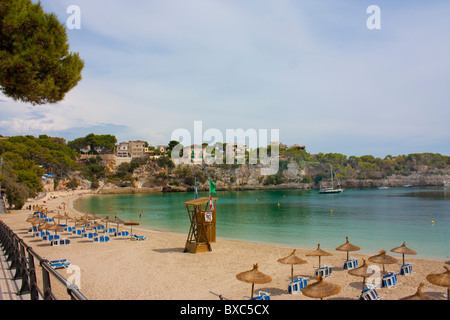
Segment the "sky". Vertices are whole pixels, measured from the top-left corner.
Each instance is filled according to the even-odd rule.
[[[40,0],[44,10],[53,13],[66,25],[70,51],[79,53],[85,64],[81,81],[59,103],[40,106],[17,102],[0,93],[0,135],[46,135],[62,137],[69,141],[90,133],[115,135],[119,141],[144,140],[155,146],[168,143],[177,129],[187,129],[194,136],[194,121],[201,121],[203,130],[214,129],[222,132],[226,140],[226,129],[267,130],[268,134],[277,130],[281,143],[305,145],[309,153],[341,153],[348,156],[374,155],[379,156],[429,152],[450,155],[450,25],[448,21],[450,1],[377,0],[147,0]],[[79,7],[80,29],[70,29],[67,20],[73,15],[66,9],[73,4]],[[380,8],[377,18],[366,9],[372,4]],[[368,29],[367,20],[379,22],[379,29]]]

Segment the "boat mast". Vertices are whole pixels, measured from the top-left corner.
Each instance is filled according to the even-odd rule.
[[[331,189],[334,189],[333,178],[332,166],[330,164],[331,176]]]

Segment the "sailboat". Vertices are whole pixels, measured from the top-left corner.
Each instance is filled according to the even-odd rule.
[[[331,188],[322,188],[319,192],[323,194],[338,193],[340,193],[344,191],[340,186],[338,182],[338,188],[336,188],[334,187],[333,174],[332,167],[330,164],[331,174]]]

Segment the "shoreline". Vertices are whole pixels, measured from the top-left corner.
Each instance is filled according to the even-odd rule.
[[[220,237],[218,234],[217,238],[224,240],[231,240],[254,243],[264,245],[272,245],[282,247],[298,246],[298,243],[277,242],[260,240],[246,239],[242,238]],[[140,228],[144,230],[153,231],[173,233],[180,235],[186,235],[188,231],[188,227],[183,231],[171,230],[154,228],[151,226],[136,226],[136,228]],[[425,254],[422,249],[415,257],[420,259],[435,260],[445,260],[449,258],[436,255]],[[93,192],[89,190],[84,190],[85,192],[82,196],[88,197],[101,195],[102,196],[111,196],[124,194],[128,195],[133,193],[128,192],[122,193],[99,193]],[[366,252],[362,248],[359,252],[363,254],[368,255],[374,254],[374,252],[372,249],[366,249]],[[236,191],[260,191],[260,189],[253,189],[249,190],[217,190],[221,192]],[[269,189],[264,191],[289,191],[293,189]],[[440,188],[435,186],[431,186],[427,187],[420,187],[420,189],[426,189],[428,188],[433,189]],[[409,188],[397,187],[391,189],[404,190],[409,190]],[[146,194],[153,194],[157,193],[162,194],[167,193],[162,191],[160,192],[150,192]],[[188,193],[188,191],[179,192],[178,190],[173,192],[167,192],[170,193]],[[377,190],[375,188],[363,188],[364,190],[369,189]],[[360,190],[360,188],[351,188],[351,190]],[[74,204],[72,202],[72,208],[76,211]],[[82,200],[77,198],[73,200],[75,201]],[[135,194],[145,194],[144,192],[142,193],[139,192]],[[86,212],[79,212],[80,214],[84,214]],[[380,249],[385,249],[389,251],[387,248],[382,248]],[[302,190],[305,191],[311,191],[309,190]],[[394,247],[395,245],[391,246]]]
[[[229,299],[240,300],[249,295],[251,285],[236,279],[236,274],[251,269],[254,263],[258,263],[260,271],[272,276],[272,282],[262,285],[255,284],[255,294],[260,290],[270,292],[272,300],[311,300],[302,294],[287,294],[287,287],[290,277],[290,266],[277,262],[277,259],[288,256],[295,248],[297,256],[309,263],[294,266],[294,276],[307,276],[313,282],[314,268],[318,268],[318,258],[305,256],[317,248],[302,248],[218,238],[216,243],[212,243],[212,251],[194,254],[183,252],[187,235],[176,233],[133,227],[134,233],[149,237],[143,241],[133,241],[129,239],[111,237],[111,242],[100,244],[72,234],[61,234],[71,240],[71,245],[53,247],[39,238],[35,238],[26,231],[31,225],[24,220],[34,212],[29,210],[18,210],[13,213],[0,216],[3,221],[40,255],[49,259],[67,259],[81,269],[81,281],[80,290],[89,300],[217,300],[217,296],[212,295],[210,291],[220,294]],[[394,288],[380,288],[376,290],[384,300],[395,300],[414,294],[421,282],[425,284],[423,292],[439,300],[446,300],[446,289],[429,283],[425,278],[428,273],[444,273],[445,261],[405,256],[406,261],[413,264],[413,274],[409,276],[398,276],[398,285]],[[353,300],[359,298],[362,282],[362,278],[349,275],[342,267],[347,252],[340,252],[330,248],[321,248],[333,254],[322,258],[322,265],[333,265],[333,275],[325,280],[341,285],[341,293],[325,299],[336,300]],[[61,192],[53,192],[42,199],[29,201],[26,205],[42,204],[55,213],[66,203],[66,213],[72,216],[83,215],[72,206],[80,196],[96,195],[82,191],[73,193]],[[388,254],[398,259],[398,263],[386,266],[386,270],[399,271],[402,255],[389,252]],[[357,251],[349,253],[351,258],[357,258],[361,266],[363,257],[368,262],[368,254]],[[59,272],[67,279],[70,275],[64,269]],[[120,230],[131,230],[126,226],[121,225]]]

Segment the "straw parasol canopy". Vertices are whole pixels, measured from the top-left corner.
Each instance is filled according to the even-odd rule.
[[[317,281],[317,282],[310,284],[306,286],[302,289],[302,292],[305,296],[313,298],[320,298],[321,300],[325,297],[326,297],[337,294],[341,291],[341,286],[338,285],[333,283],[329,282],[323,280],[322,276],[318,276],[320,277],[316,277]]]
[[[112,223],[114,221],[110,219],[108,215],[107,217],[101,220],[101,221],[106,223],[106,228],[108,227],[108,223]]]
[[[86,226],[91,223],[91,222],[86,219],[83,216],[83,218],[76,220],[78,221],[74,224],[77,226],[82,226],[85,231]]]
[[[361,259],[363,260],[363,264],[360,266],[356,268],[349,270],[348,271],[349,274],[354,276],[358,276],[363,278],[362,291],[364,291],[365,287],[365,280],[373,275],[376,271],[371,268],[371,267],[367,265],[365,259]]]
[[[40,224],[46,222],[46,220],[45,219],[41,219],[34,216],[32,217],[27,219],[26,221],[31,223],[33,225]]]
[[[402,242],[404,243],[400,246],[392,249],[389,251],[396,253],[402,254],[403,260],[403,265],[405,265],[405,259],[404,255],[407,254],[411,255],[415,255],[418,254],[414,251],[406,247],[405,242]]]
[[[49,226],[50,227],[54,225],[54,223],[44,222],[44,223],[39,225],[38,228],[40,230],[47,230]]]
[[[119,224],[123,224],[126,222],[120,219],[121,218],[116,217],[112,222],[117,224],[117,232],[119,229]]]
[[[302,259],[299,257],[295,255],[296,249],[294,249],[290,255],[286,257],[278,259],[277,261],[284,264],[290,264],[291,266],[291,281],[293,281],[293,265],[296,264],[306,264],[307,262],[307,261]]]
[[[90,224],[88,227],[89,229],[93,229],[103,226],[103,225],[99,223],[94,221],[94,223]]]
[[[268,283],[272,281],[272,279],[270,276],[263,273],[258,270],[258,265],[257,263],[253,265],[253,269],[237,274],[236,277],[238,280],[252,284],[251,299],[253,299],[254,284],[256,283],[259,284],[263,284]]]
[[[131,226],[130,236],[131,235],[132,237],[132,226],[135,225],[139,225],[139,223],[131,220],[129,221],[124,223],[124,225]]]
[[[51,226],[49,226],[48,225],[47,230],[55,231],[55,235],[57,235],[57,232],[60,231],[64,231],[65,228],[60,226],[56,224],[55,224]]]
[[[321,256],[332,256],[332,254],[328,252],[321,249],[320,247],[320,243],[319,242],[317,249],[314,251],[310,253],[306,254],[306,256],[318,256],[319,258],[319,269],[321,266]]]
[[[341,251],[346,251],[347,253],[347,260],[349,260],[349,251],[356,251],[360,250],[360,247],[352,244],[349,241],[347,236],[346,238],[346,242],[343,244],[337,247],[336,250]]]
[[[449,267],[445,265],[444,267],[446,270],[446,272],[439,274],[430,274],[426,276],[427,281],[435,285],[441,286],[443,287],[447,287],[447,300],[449,300],[450,292],[450,269]]]
[[[391,264],[396,263],[399,261],[397,259],[391,256],[387,255],[385,250],[380,250],[378,255],[371,256],[368,260],[371,262],[381,264],[383,265],[383,273],[385,273],[385,264]]]
[[[400,299],[401,300],[435,300],[435,299],[428,295],[427,295],[422,292],[422,288],[424,287],[424,283],[420,283],[419,288],[418,286],[417,292],[413,295],[408,296]]]
[[[52,218],[53,220],[57,219],[58,221],[58,225],[60,222],[60,220],[64,218],[64,215],[61,215],[58,210],[58,213],[54,216]]]

